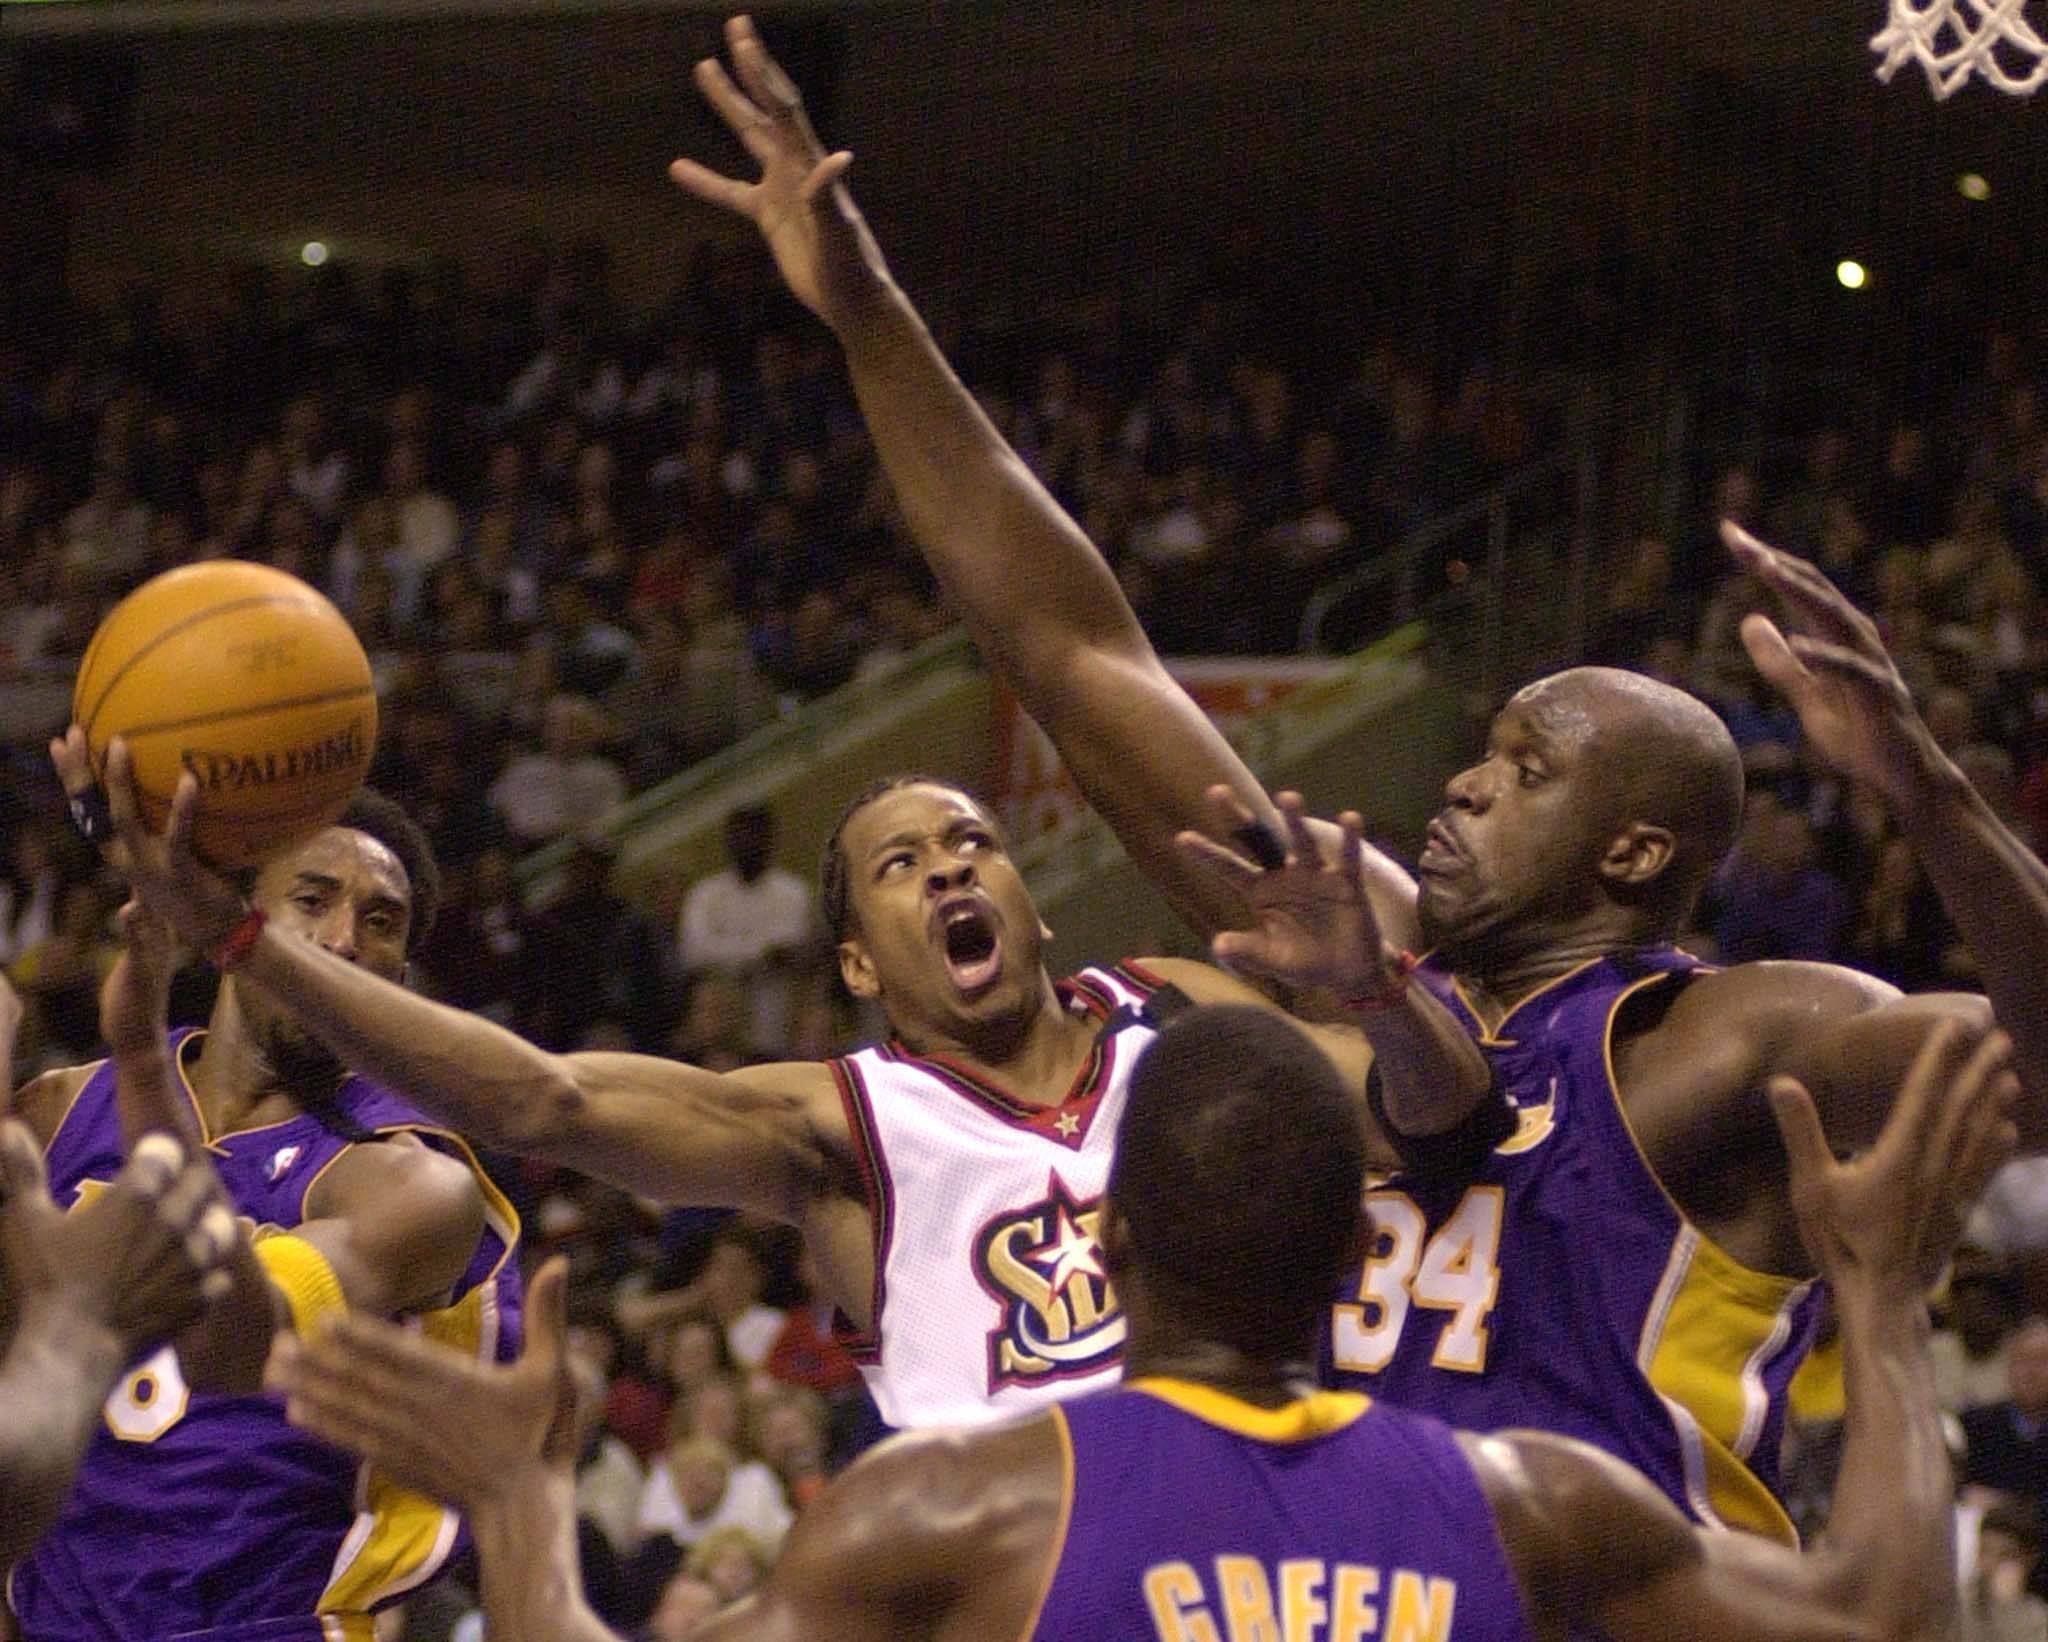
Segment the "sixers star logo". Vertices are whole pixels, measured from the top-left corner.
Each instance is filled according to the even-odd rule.
[[[1001,1323],[989,1333],[989,1392],[1006,1386],[1042,1384],[1092,1374],[1117,1361],[1125,1338],[1125,1322],[1103,1267],[1099,1240],[1101,1198],[1077,1203],[1055,1171],[1048,1178],[1047,1197],[1035,1205],[996,1217],[976,1237],[973,1267],[982,1286],[1002,1307]]]

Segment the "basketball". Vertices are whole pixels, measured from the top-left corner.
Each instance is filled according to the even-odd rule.
[[[368,773],[379,715],[368,658],[349,623],[326,597],[290,574],[255,563],[221,559],[174,569],[134,590],[105,617],[84,654],[74,686],[73,719],[85,732],[95,770],[103,770],[110,741],[123,736],[131,750],[137,794],[149,827],[162,829],[181,774],[189,769],[200,785],[194,844],[218,867],[249,867],[331,823]]]

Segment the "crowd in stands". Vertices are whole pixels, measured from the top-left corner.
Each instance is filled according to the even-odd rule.
[[[375,779],[427,826],[449,883],[415,982],[554,1048],[634,1048],[718,1067],[834,1054],[868,1026],[837,987],[806,882],[778,866],[765,812],[730,817],[727,871],[629,903],[595,822],[621,801],[855,677],[876,675],[949,625],[878,475],[829,336],[778,301],[763,265],[712,246],[659,312],[627,314],[593,246],[514,272],[502,297],[474,290],[452,266],[359,287],[335,267],[290,288],[252,272],[217,310],[135,299],[111,317],[70,316],[59,347],[0,341],[0,682],[63,678],[109,603],[148,574],[212,555],[265,559],[327,589],[378,656],[387,705]],[[1903,394],[1878,415],[1755,429],[1752,451],[1708,467],[1684,529],[1610,554],[1586,659],[1650,671],[1713,702],[1745,751],[1751,798],[1740,842],[1714,884],[1692,944],[1709,956],[1846,961],[1910,989],[1973,987],[1974,973],[1917,860],[1877,801],[1821,769],[1741,651],[1740,620],[1764,600],[1715,545],[1721,516],[1814,559],[1876,618],[1941,743],[2025,838],[2048,846],[2048,379],[2024,336],[1997,330],[1943,392]],[[941,336],[996,423],[1103,548],[1165,653],[1287,652],[1308,593],[1528,458],[1551,433],[1556,409],[1480,364],[1428,362],[1368,344],[1329,372],[1264,353],[1225,303],[1204,301],[1141,327],[1083,303],[1069,325]],[[671,1642],[757,1581],[794,1517],[878,1429],[790,1233],[697,1211],[662,1211],[560,1172],[494,1160],[525,1216],[530,1247],[569,1253],[584,1427],[582,1547],[594,1602],[622,1630]],[[2048,1174],[2022,1163],[1999,1180],[1946,1297],[1938,1361],[1963,1467],[1976,1636],[2048,1642],[2038,1569],[2048,1493]],[[22,1072],[90,1057],[118,893],[64,827],[38,743],[5,749],[0,963],[31,1005]],[[529,907],[514,878],[521,851],[571,841],[562,894]],[[1796,1435],[1803,1520],[1826,1498],[1826,1408]],[[411,1603],[408,1637],[473,1629],[458,1588]],[[210,981],[194,970],[178,986],[180,1019],[203,1017]]]

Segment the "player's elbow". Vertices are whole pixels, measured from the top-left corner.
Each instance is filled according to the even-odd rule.
[[[571,1066],[559,1056],[552,1056],[500,1106],[494,1134],[480,1136],[498,1147],[524,1155],[548,1155],[573,1144],[589,1121],[590,1099]]]

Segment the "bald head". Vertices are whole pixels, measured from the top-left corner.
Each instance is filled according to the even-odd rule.
[[[1578,747],[1611,805],[1610,820],[1617,825],[1639,822],[1669,830],[1676,841],[1672,862],[1656,883],[1655,904],[1681,920],[1734,840],[1741,817],[1744,779],[1740,753],[1722,720],[1700,699],[1642,674],[1604,667],[1581,667],[1551,675],[1524,688],[1514,700],[1549,733]]]

